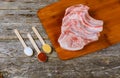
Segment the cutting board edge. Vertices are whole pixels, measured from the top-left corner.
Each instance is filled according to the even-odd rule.
[[[47,34],[51,44],[52,44],[52,49],[54,49],[59,59],[64,60],[68,60],[66,59],[62,59],[56,51],[56,50],[48,34],[46,30],[45,30],[46,34]],[[39,9],[37,12],[37,17],[38,17],[40,22],[41,22],[43,28],[46,29],[45,28],[40,17],[40,10],[41,10],[43,9]],[[44,6],[43,10],[45,8]],[[50,6],[53,4],[49,5]],[[56,1],[56,3],[57,3],[57,2]],[[46,5],[46,7],[47,7],[47,6]]]
[[[71,57],[72,58],[64,58],[62,55],[61,57],[59,53],[56,54],[60,57],[58,58],[65,61],[66,60],[70,60],[74,58],[78,58],[82,56],[88,55],[89,54],[94,53],[98,51],[100,51],[107,48],[111,46],[113,46],[117,44],[120,44],[120,42],[113,44],[109,46],[107,46],[101,49],[98,49],[98,50],[87,53],[84,53],[80,55]]]

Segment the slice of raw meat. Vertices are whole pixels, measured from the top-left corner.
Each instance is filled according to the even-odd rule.
[[[90,7],[80,4],[72,6],[68,8],[67,8],[63,19],[62,22],[61,30],[61,34],[58,40],[59,43],[61,47],[67,50],[75,51],[76,50],[80,50],[84,48],[84,46],[88,44],[97,40],[98,40],[98,38],[100,35],[100,33],[103,29],[103,21],[101,20],[97,20],[91,17],[88,12],[89,8]]]

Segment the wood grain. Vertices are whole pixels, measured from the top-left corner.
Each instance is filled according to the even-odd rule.
[[[41,44],[34,33],[33,33],[31,28],[32,26],[36,26],[36,27],[44,39],[47,43],[51,44],[44,29],[43,29],[42,25],[37,16],[36,13],[39,8],[42,8],[47,5],[55,2],[59,0],[0,0],[0,47],[0,72],[2,73],[3,77],[4,78],[119,78],[120,76],[120,50],[120,44],[115,45],[97,52],[75,59],[64,61],[59,60],[55,51],[54,51],[50,54],[48,54],[49,60],[48,58],[48,62],[44,63],[41,63],[37,60],[36,55],[37,55],[36,51],[32,57],[28,57],[24,55],[22,46],[12,29],[13,29],[17,28],[20,32],[22,36],[27,44],[29,46],[33,48],[30,42],[27,38],[26,34],[30,31],[32,35],[36,41],[39,46],[40,49],[41,45]],[[104,0],[99,0],[102,1]]]
[[[63,0],[58,2],[41,9],[38,11],[38,15],[48,35],[54,47],[57,52],[60,59],[64,60],[69,59],[80,56],[90,53],[94,52],[107,47],[120,42],[120,35],[117,33],[120,33],[120,25],[119,21],[120,17],[120,5],[119,0],[108,0],[110,1],[102,0],[103,1],[97,0],[67,0]],[[92,17],[98,19],[100,19],[104,21],[104,30],[102,32],[100,37],[98,41],[92,43],[86,46],[85,47],[83,50],[73,52],[62,49],[59,45],[57,40],[60,35],[61,25],[62,22],[61,22],[66,8],[72,5],[79,4],[81,4],[79,3],[89,6],[90,8],[89,12]]]

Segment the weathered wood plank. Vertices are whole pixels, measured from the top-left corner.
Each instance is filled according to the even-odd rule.
[[[116,78],[114,77],[119,77],[120,72],[119,71],[120,67],[120,63],[119,58],[120,60],[120,54],[118,54],[118,52],[119,50],[112,49],[117,47],[120,46],[120,45],[112,46],[111,49],[113,50],[108,52],[110,53],[107,56],[106,54],[103,54],[106,53],[106,51],[104,53],[102,51],[101,54],[94,53],[83,57],[67,61],[62,61],[57,58],[56,54],[54,54],[55,52],[50,55],[47,55],[50,57],[47,63],[40,63],[38,62],[36,57],[36,53],[35,52],[34,56],[30,57],[25,56],[23,52],[23,48],[20,42],[13,41],[9,41],[7,42],[0,42],[1,46],[0,44],[0,71],[1,69],[4,74],[9,74],[5,77],[9,78],[16,77],[21,77],[36,78],[40,76],[41,77],[55,77],[53,78],[60,77],[68,77],[75,78],[73,77],[79,78],[77,77],[84,78],[104,78],[108,77],[107,78],[111,77]],[[28,45],[32,46],[31,45],[29,42],[30,41],[26,41]],[[41,46],[38,40],[37,42],[39,46]],[[114,51],[114,55],[112,55],[113,54]]]
[[[18,15],[21,14],[19,15],[23,14],[27,14],[25,15],[29,14],[27,15],[31,14],[35,14],[36,16],[37,10],[0,10],[1,12],[0,11],[0,16],[4,15],[4,16],[8,14],[9,15]]]
[[[60,0],[1,0],[0,2],[18,2],[31,3],[35,3],[40,2],[48,4],[46,3],[52,3]]]
[[[26,34],[29,32],[33,34],[32,35],[36,38],[36,36],[33,32],[31,28],[32,26],[36,26],[36,27],[44,39],[48,39],[47,33],[46,35],[44,28],[40,25],[42,24],[38,23],[24,23],[20,22],[22,23],[1,23],[0,26],[0,40],[11,40],[18,39],[13,31],[13,29],[16,29],[17,28],[20,32],[22,36],[22,37],[26,39],[27,38]]]
[[[22,44],[18,41],[20,40],[14,40],[16,41],[12,40],[11,41],[1,42],[0,43],[0,58],[5,58],[10,57],[8,58],[13,58],[22,57],[20,58],[24,57],[23,58],[27,56],[23,53],[23,49],[24,51]],[[30,42],[27,40],[25,40],[26,44],[34,49]],[[41,44],[39,40],[36,40],[37,43],[40,49],[41,49]],[[46,41],[47,43],[51,45],[51,44],[47,39]],[[35,53],[36,55],[36,52]]]
[[[17,40],[13,40],[4,42],[0,42],[0,58],[9,56],[10,57],[15,57],[13,58],[17,57],[26,57],[23,52],[23,47],[21,43],[20,43],[18,39]],[[114,57],[119,57],[120,55],[119,51],[120,45],[118,44],[119,45],[110,46],[112,47],[108,48],[104,51],[104,50],[97,52],[93,54],[87,55],[86,59],[84,56],[84,60],[85,58],[86,60],[90,58],[106,57],[111,57],[109,56]],[[25,41],[29,46],[33,48],[33,47],[30,42],[29,40],[25,40]],[[41,48],[41,44],[39,40],[36,40],[38,45],[39,45],[39,48]],[[47,43],[51,45],[50,41],[48,40],[46,40]],[[79,59],[79,60],[83,60],[81,59],[83,58]],[[118,49],[113,49],[116,48]],[[95,58],[94,60],[96,60]],[[18,53],[18,56],[17,55]]]
[[[0,16],[0,22],[5,23],[3,24],[8,23],[6,24],[11,23],[40,23],[40,22],[36,15],[34,14],[18,14],[20,15],[16,14],[15,15],[9,14],[10,15],[7,14],[3,16]]]
[[[36,57],[37,54],[36,51],[32,57],[28,57],[23,53],[23,49],[22,45],[19,41],[15,34],[14,35],[13,29],[17,28],[20,32],[28,46],[30,46],[33,48],[26,35],[29,31],[35,39],[40,48],[41,47],[41,43],[38,41],[36,36],[32,31],[31,27],[34,26],[36,26],[39,31],[42,35],[42,36],[45,40],[45,41],[51,45],[51,44],[45,31],[36,15],[37,10],[51,3],[58,1],[59,0],[0,0],[0,72],[3,74],[4,78],[119,78],[120,76],[120,60],[120,44],[115,45],[110,47],[106,49],[104,49],[95,53],[90,54],[83,57],[78,58],[66,61],[62,61],[57,58],[57,55],[54,49],[52,54],[47,54],[49,57],[48,62],[44,63],[39,63]]]
[[[1,10],[5,10],[9,9],[16,10],[22,9],[23,10],[29,10],[27,9],[33,10],[41,8],[51,3],[51,1],[49,1],[43,0],[45,1],[32,2],[28,3],[30,2],[20,2],[22,1],[18,2],[19,1],[13,2],[0,2],[0,8]],[[55,1],[54,0],[54,2],[55,2]]]

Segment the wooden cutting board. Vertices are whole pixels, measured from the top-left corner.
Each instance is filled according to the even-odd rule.
[[[58,57],[63,60],[65,60],[77,57],[94,52],[104,48],[108,47],[112,45],[120,42],[120,0],[62,0],[60,1],[50,5],[43,8],[38,11],[38,18],[39,16],[41,23],[42,21],[43,26],[45,29],[53,45],[53,46],[58,54]],[[59,36],[60,36],[61,28],[62,19],[64,15],[65,11],[66,8],[72,5],[76,5],[74,4],[84,4],[90,7],[90,8],[89,12],[92,17],[96,19],[100,19],[104,21],[104,29],[101,33],[101,35],[98,41],[91,43],[84,48],[83,50],[75,51],[74,52],[65,50],[61,48],[57,41]]]

